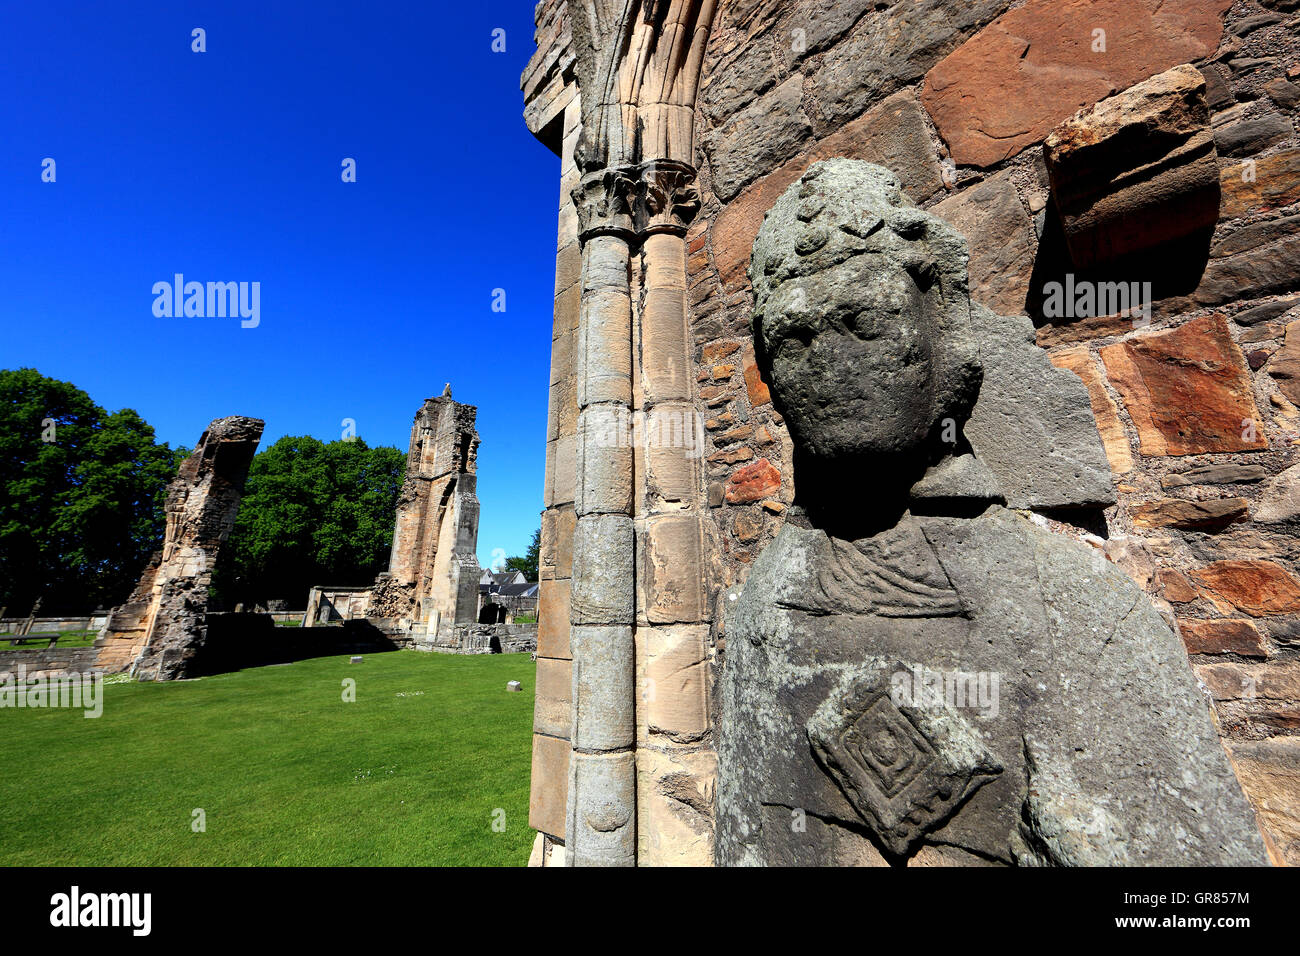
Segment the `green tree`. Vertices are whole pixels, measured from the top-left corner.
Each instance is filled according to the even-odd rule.
[[[262,603],[269,599],[284,599],[293,607],[304,606],[309,588],[316,585],[364,586],[387,566],[397,503],[407,456],[388,445],[371,448],[362,440],[324,442],[308,436],[285,436],[253,457],[237,521],[214,574],[215,597],[225,606]]]
[[[153,429],[129,408],[109,414],[75,385],[41,375],[35,369],[0,370],[0,602],[12,614],[25,614],[37,597],[43,598],[42,613],[78,613],[125,600],[151,552],[160,545],[165,522],[162,506],[167,486],[186,451],[155,442]]]
[[[155,444],[153,430],[134,410],[124,409],[107,415],[85,445],[86,455],[73,471],[77,489],[54,523],[55,534],[62,543],[62,561],[77,580],[86,582],[86,596],[97,605],[109,606],[125,599],[134,587],[151,553],[161,545],[165,529],[164,505],[167,489],[189,450]]]
[[[528,549],[525,555],[507,558],[505,565],[506,569],[518,570],[524,573],[526,580],[533,582],[539,581],[540,545],[540,528],[535,531]]]

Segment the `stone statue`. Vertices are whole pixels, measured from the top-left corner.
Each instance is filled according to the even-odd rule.
[[[1052,369],[1024,317],[998,317],[969,302],[966,243],[949,225],[910,203],[890,171],[842,158],[816,164],[777,201],[757,235],[751,265],[757,359],[795,442],[796,501],[787,524],[755,562],[744,587],[727,595],[719,745],[718,860],[725,864],[1005,864],[1038,865],[1265,864],[1264,846],[1179,641],[1133,581],[1094,550],[1007,508],[1101,506],[1114,497],[1083,384],[1069,373]]]

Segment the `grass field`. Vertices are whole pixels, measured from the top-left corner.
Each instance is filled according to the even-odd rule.
[[[98,631],[63,631],[58,633],[57,646],[61,648],[85,647],[92,646],[98,635]],[[25,644],[12,644],[12,635],[0,635],[0,646],[5,648],[27,646],[25,647],[46,648],[50,634],[33,634]]]
[[[0,865],[525,865],[532,845],[527,810],[535,664],[525,654],[460,656],[401,651],[367,656],[359,665],[337,656],[181,682],[105,684],[103,716],[88,720],[80,710],[0,709],[0,804]],[[354,704],[342,701],[344,679],[356,679]],[[191,829],[196,808],[206,813],[206,832]],[[507,693],[506,682],[520,679],[524,693]]]

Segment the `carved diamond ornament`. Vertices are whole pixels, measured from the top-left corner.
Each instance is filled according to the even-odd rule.
[[[966,798],[1002,771],[1002,765],[986,750],[973,727],[952,708],[899,706],[890,698],[888,674],[883,672],[854,684],[850,693],[833,692],[808,723],[808,735],[816,756],[866,824],[892,854],[905,855],[919,838],[947,821]]]

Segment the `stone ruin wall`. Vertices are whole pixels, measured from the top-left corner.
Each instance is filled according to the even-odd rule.
[[[576,522],[575,499],[577,406],[574,355],[579,314],[581,261],[576,211],[570,195],[579,180],[573,152],[580,129],[580,102],[571,76],[574,63],[567,6],[563,0],[545,0],[536,7],[537,49],[524,76],[526,124],[561,157],[558,194],[556,270],[548,402],[548,422],[540,548],[536,686],[530,800],[530,826],[561,839],[564,834],[570,742],[572,659],[569,636],[572,571],[572,541]]]
[[[165,504],[166,524],[163,547],[155,552],[127,603],[113,609],[96,642],[96,668],[112,673],[128,670],[142,679],[170,680],[187,676],[187,666],[206,640],[208,588],[219,553],[234,525],[244,484],[264,426],[261,420],[235,416],[214,420],[204,432],[192,454],[181,465],[168,490]]]
[[[477,625],[480,570],[476,554],[479,513],[476,484],[478,438],[475,406],[453,401],[449,384],[441,396],[427,399],[415,415],[410,438],[405,479],[398,497],[389,566],[370,587],[312,587],[303,619],[303,628],[338,621],[363,621],[396,645],[454,653],[488,653],[495,637],[496,648],[508,652],[533,651],[536,646],[536,625],[501,626],[495,631]]]
[[[572,79],[575,67],[629,88],[635,81],[612,79],[598,49],[581,64],[569,45],[571,27],[564,4],[544,3],[537,8],[539,50],[524,76],[527,124],[561,156],[554,319],[540,578],[537,687],[530,820],[539,830],[560,837],[575,813],[592,839],[593,858],[699,862],[709,858],[713,763],[707,707],[709,604],[704,566],[710,523],[704,513],[702,462],[678,448],[655,453],[603,440],[610,420],[658,419],[670,423],[694,415],[686,312],[684,231],[677,214],[692,201],[680,148],[690,134],[691,108],[671,101],[666,84],[646,83],[642,88],[640,130],[635,147],[611,125],[610,151],[635,178],[637,210],[611,208],[602,199],[611,182],[600,173],[583,178],[573,158],[580,130],[601,108],[585,108]],[[691,48],[671,65],[688,71],[708,29],[682,23],[676,35]],[[698,5],[674,2],[667,19],[699,17]],[[643,45],[651,28],[637,17],[621,22]],[[611,792],[613,826],[593,823]],[[571,703],[577,686],[588,704],[576,718]],[[573,793],[588,793],[591,807],[575,807]],[[642,68],[665,53],[661,50],[627,69]],[[575,207],[571,193],[582,186],[584,208]],[[632,695],[655,686],[634,709]],[[617,15],[606,3],[595,14],[607,18]],[[626,826],[631,816],[646,822],[640,828]],[[574,724],[584,737],[569,740]]]
[[[763,214],[812,161],[837,156],[870,160],[893,169],[914,201],[951,222],[970,242],[972,298],[1001,313],[1018,313],[1060,257],[1060,228],[1043,143],[1073,113],[1184,63],[1199,68],[1215,149],[1198,142],[1170,161],[1173,202],[1155,210],[1164,216],[1195,200],[1208,154],[1220,180],[1221,201],[1204,272],[1186,288],[1158,288],[1150,326],[1113,316],[1038,324],[1037,343],[1087,385],[1120,498],[1105,514],[1108,540],[1048,517],[1050,524],[1091,542],[1135,578],[1182,635],[1196,672],[1213,697],[1219,730],[1278,862],[1300,863],[1300,552],[1294,532],[1299,501],[1300,384],[1300,238],[1300,141],[1294,133],[1300,96],[1300,18],[1295,0],[1094,0],[922,0],[911,2],[736,0],[722,3],[712,24],[694,121],[701,208],[686,236],[689,319],[694,351],[694,402],[707,423],[700,507],[708,514],[708,597],[744,580],[749,564],[778,530],[793,495],[790,439],[756,370],[749,327],[752,301],[746,267]],[[569,16],[564,0],[537,4],[537,52],[523,78],[526,122],[561,158],[530,825],[550,836],[536,856],[548,862],[565,834],[572,699],[570,625],[578,416],[576,389],[582,258],[571,191],[580,181],[573,155],[582,121]],[[707,839],[652,814],[639,823],[640,862],[709,862]],[[709,816],[707,766],[680,787],[677,818]],[[1073,183],[1068,161],[1055,170],[1060,198],[1078,184],[1089,203],[1086,168]],[[1164,174],[1124,168],[1123,148],[1103,156],[1128,183]],[[1068,217],[1066,242],[1082,249],[1087,226]],[[707,656],[717,665],[726,637],[710,632]],[[1096,29],[1106,30],[1106,52],[1092,52]],[[1080,122],[1104,127],[1105,116],[1094,113]],[[844,495],[855,494],[854,476],[845,475]]]
[[[449,385],[442,396],[428,399],[417,412],[412,428],[405,479],[399,496],[388,572],[377,581],[366,613],[368,617],[403,619],[436,631],[440,625],[475,624],[479,571],[476,554],[479,505],[475,492],[478,434],[475,428],[476,407],[453,401]]]

